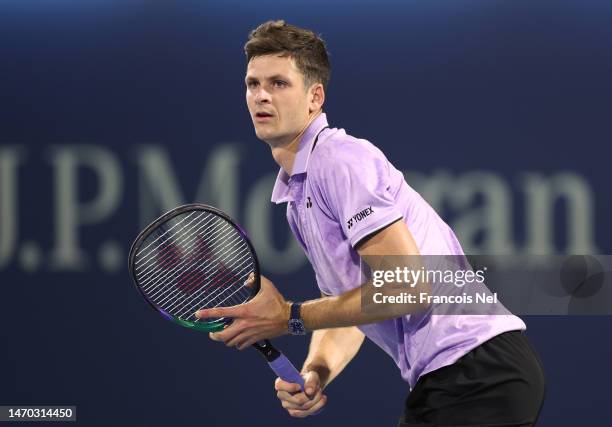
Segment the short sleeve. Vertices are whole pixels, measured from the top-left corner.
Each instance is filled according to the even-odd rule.
[[[331,291],[325,286],[324,285],[319,276],[315,272],[316,282],[321,294],[327,297],[332,295]]]
[[[315,177],[321,196],[330,212],[339,222],[345,235],[350,242],[351,246],[355,247],[362,239],[398,220],[403,216],[396,205],[391,189],[391,181],[389,164],[383,154],[377,149],[370,145],[370,147],[358,142],[340,144],[336,147],[327,147],[318,154],[315,169]]]

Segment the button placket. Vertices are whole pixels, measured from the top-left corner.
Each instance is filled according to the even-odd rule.
[[[294,202],[294,207],[297,211],[298,217],[299,227],[302,238],[308,247],[310,243],[310,236],[308,232],[308,226],[306,217],[306,213],[304,208],[303,197],[303,188],[305,184],[304,180],[297,180],[293,182],[290,190],[292,198]]]

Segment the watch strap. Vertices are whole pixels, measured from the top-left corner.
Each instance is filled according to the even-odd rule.
[[[294,302],[291,306],[290,316],[290,320],[301,320],[300,310],[302,303],[298,302]]]

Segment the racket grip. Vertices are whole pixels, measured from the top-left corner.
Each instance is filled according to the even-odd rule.
[[[303,392],[304,389],[304,380],[299,372],[291,362],[285,355],[281,353],[280,356],[271,362],[268,363],[272,370],[283,380],[288,382],[295,383],[299,384]],[[322,408],[317,411],[310,415],[317,415],[321,412],[323,408]]]
[[[291,383],[295,383],[299,384],[302,390],[304,389],[304,380],[300,373],[284,354],[281,353],[275,360],[269,363],[269,365],[274,372],[283,380]]]

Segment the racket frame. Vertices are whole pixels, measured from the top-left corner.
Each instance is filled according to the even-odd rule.
[[[217,332],[223,330],[225,326],[231,322],[232,318],[222,318],[212,321],[199,321],[193,322],[181,319],[163,310],[154,304],[142,290],[137,281],[135,269],[135,257],[145,239],[150,236],[151,232],[167,221],[183,213],[190,211],[207,211],[220,217],[226,221],[237,230],[246,243],[251,253],[253,260],[255,282],[250,286],[252,289],[251,296],[243,304],[255,296],[260,291],[260,269],[258,259],[254,248],[246,232],[240,225],[224,212],[212,206],[199,203],[192,203],[177,207],[167,212],[149,224],[136,238],[131,246],[128,258],[128,268],[134,284],[138,291],[153,309],[167,319],[184,327],[189,329],[193,329],[205,332]]]
[[[252,286],[253,291],[250,296],[243,304],[253,298],[259,292],[261,285],[259,264],[255,250],[245,231],[228,215],[216,208],[205,204],[196,203],[179,206],[162,215],[146,227],[136,238],[130,249],[128,260],[129,270],[136,288],[153,309],[167,319],[187,328],[207,332],[216,332],[221,330],[233,320],[229,318],[222,318],[212,322],[205,321],[193,322],[183,320],[171,315],[158,307],[149,299],[141,289],[136,279],[134,258],[144,240],[150,235],[151,231],[169,219],[190,210],[208,211],[219,216],[224,219],[237,230],[246,242],[253,257],[254,271],[254,277],[255,281]],[[287,357],[272,345],[268,338],[252,344],[266,360],[269,366],[275,373],[279,377],[286,381],[299,384],[304,391],[304,380],[300,373]],[[321,413],[320,409],[311,415]]]

